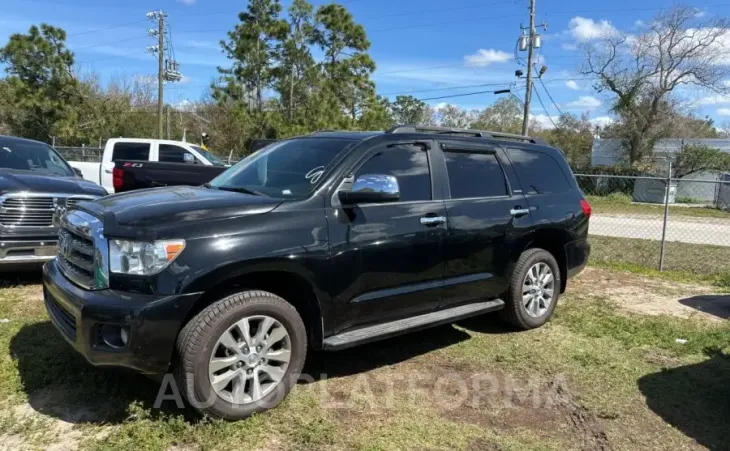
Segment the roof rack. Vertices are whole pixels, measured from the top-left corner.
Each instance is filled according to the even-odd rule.
[[[541,144],[544,142],[539,138],[514,134],[488,131],[434,126],[408,125],[397,125],[385,131],[390,134],[399,133],[409,133],[430,132],[435,134],[456,135],[467,135],[477,137],[518,141],[530,142],[531,143]]]

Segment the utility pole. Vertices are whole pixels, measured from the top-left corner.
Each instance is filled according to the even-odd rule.
[[[170,107],[169,105],[166,109],[166,121],[167,139],[169,140],[171,135],[170,132]]]
[[[159,11],[158,16],[158,135],[159,139],[163,139],[163,107],[164,103],[163,94],[164,68],[164,20],[165,14],[161,11]]]
[[[532,74],[533,54],[535,31],[534,23],[535,15],[535,0],[530,0],[529,31],[527,41],[528,49],[528,53],[525,100],[524,105],[524,110],[522,130],[523,135],[528,135],[529,125],[530,106],[532,91]]]
[[[529,27],[525,27],[521,26],[522,33],[518,41],[518,45],[519,51],[528,51],[526,82],[526,91],[525,95],[522,134],[527,135],[529,130],[530,110],[530,106],[533,87],[533,56],[534,50],[541,48],[541,38],[540,34],[536,33],[535,20],[535,0],[530,0],[529,15]],[[518,78],[522,78],[524,74],[523,71],[518,69],[514,72]],[[548,69],[544,65],[540,72],[540,77]],[[540,26],[547,31],[547,25],[544,21]]]
[[[161,10],[147,13],[146,17],[153,21],[157,20],[157,29],[152,29],[148,31],[148,35],[157,38],[157,45],[147,47],[148,52],[156,54],[158,61],[158,136],[162,140],[164,133],[164,82],[171,82],[180,81],[182,77],[179,71],[179,64],[175,61],[169,37],[165,43],[165,20],[166,14]]]

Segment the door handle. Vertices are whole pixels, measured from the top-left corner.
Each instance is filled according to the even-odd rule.
[[[435,225],[439,224],[444,223],[446,222],[446,218],[441,216],[434,216],[432,217],[424,217],[420,218],[420,223],[423,225]]]
[[[513,216],[517,216],[515,217],[522,216],[528,214],[530,210],[528,209],[514,208],[510,210],[510,214]]]
[[[109,174],[113,173],[113,169],[104,169],[105,173],[109,173]]]

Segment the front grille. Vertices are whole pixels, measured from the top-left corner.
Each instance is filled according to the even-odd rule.
[[[74,342],[76,339],[76,320],[74,315],[69,312],[45,289],[44,297],[47,310],[51,319],[60,331],[68,338]]]
[[[52,227],[53,223],[53,217],[55,210],[53,197],[18,197],[6,197],[0,206],[0,225],[8,227]]]
[[[59,250],[57,260],[65,274],[72,280],[78,284],[85,287],[89,287],[93,286],[94,278],[94,244],[90,237],[75,233],[64,228],[59,231],[59,239],[58,243]]]
[[[76,207],[76,205],[81,201],[88,200],[90,199],[78,198],[68,198],[66,201],[67,210],[70,210]]]
[[[81,210],[72,209],[59,218],[61,227],[59,231],[57,264],[62,273],[72,282],[84,289],[91,290],[107,289],[109,285],[108,277],[109,273],[108,243],[103,233],[103,224],[100,219]]]

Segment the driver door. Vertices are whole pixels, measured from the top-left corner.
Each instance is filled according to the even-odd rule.
[[[335,300],[341,329],[360,324],[384,322],[435,309],[439,305],[440,285],[445,270],[441,257],[441,245],[446,233],[446,209],[430,169],[430,154],[432,147],[426,148],[423,143],[385,145],[368,153],[367,157],[351,171],[355,178],[368,174],[391,175],[397,178],[401,197],[397,202],[367,203],[328,209],[328,218],[334,282],[340,286]]]

